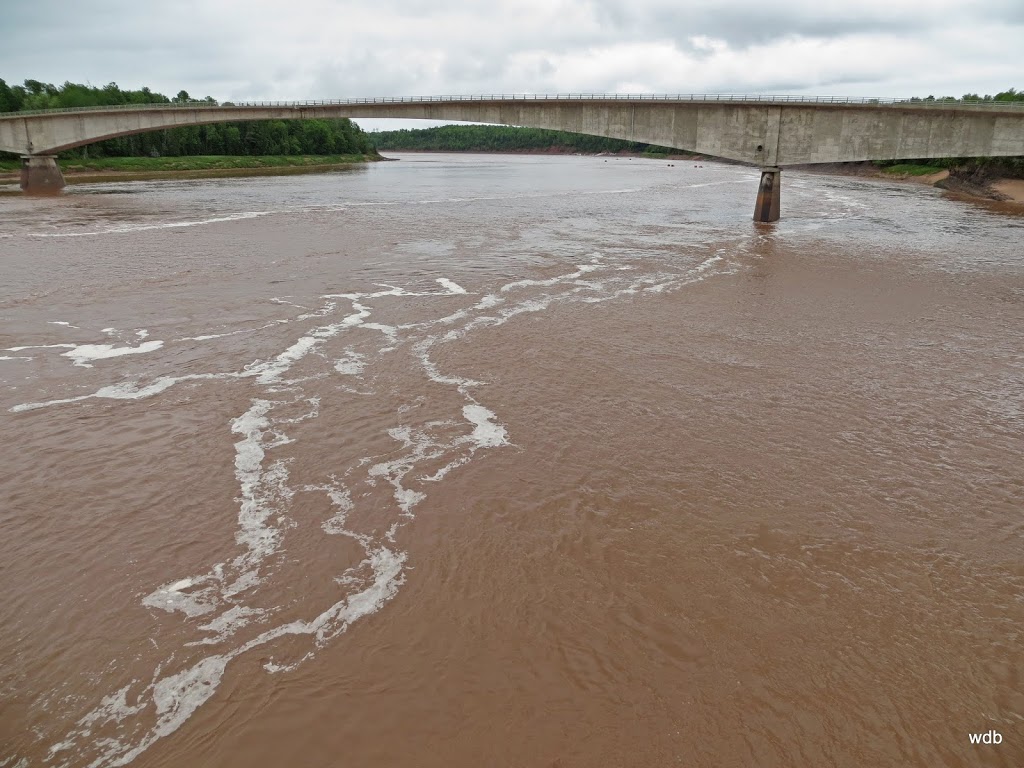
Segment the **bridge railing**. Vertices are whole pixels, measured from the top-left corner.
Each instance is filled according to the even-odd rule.
[[[559,93],[555,94],[519,94],[451,95],[408,97],[380,97],[294,101],[193,101],[72,107],[0,113],[0,117],[19,117],[37,115],[96,111],[193,109],[235,107],[244,108],[293,108],[387,104],[458,103],[488,101],[637,101],[783,103],[870,105],[907,105],[927,107],[976,106],[1024,109],[1024,102],[986,100],[899,98],[808,96],[749,94],[681,94]]]

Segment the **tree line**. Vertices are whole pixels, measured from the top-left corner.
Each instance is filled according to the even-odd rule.
[[[1024,91],[1019,91],[1014,88],[1010,88],[1006,91],[1000,92],[994,95],[987,95],[981,96],[975,93],[964,94],[961,100],[968,101],[997,102],[1004,101],[1017,102],[1024,101]],[[909,100],[912,102],[943,102],[958,101],[955,97],[948,96],[939,98],[930,95],[924,98],[913,98]]]
[[[257,156],[280,155],[315,155],[376,154],[376,150],[365,132],[347,118],[331,120],[309,120],[291,121],[269,120],[181,127],[110,139],[61,153],[61,158],[226,155]],[[115,82],[102,87],[67,82],[60,86],[29,79],[22,85],[10,86],[0,78],[0,113],[42,109],[109,106],[131,104],[165,104],[195,101],[184,89],[171,98],[144,87],[138,90],[123,90]],[[200,101],[230,107],[231,102],[219,102],[208,96]]]
[[[550,150],[594,154],[606,152],[667,153],[669,149],[636,142],[553,130],[493,125],[449,125],[422,129],[407,129],[373,132],[370,136],[378,150],[450,151],[455,152],[521,152]]]

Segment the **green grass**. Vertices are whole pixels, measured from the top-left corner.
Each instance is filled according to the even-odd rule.
[[[361,162],[367,159],[362,155],[337,155],[315,156],[304,155],[300,156],[200,156],[178,157],[132,157],[59,160],[63,171],[79,172],[84,171],[156,172],[165,171],[220,170],[254,168],[274,168],[331,165]]]
[[[935,166],[904,163],[894,165],[882,168],[883,172],[888,174],[918,176],[929,175],[945,170],[944,168]]]
[[[331,155],[319,156],[304,155],[300,156],[200,156],[151,158],[147,157],[79,158],[60,158],[59,163],[64,172],[88,172],[92,171],[139,172],[191,171],[325,166],[363,162],[370,158],[363,155]],[[0,163],[0,172],[17,172],[20,168],[20,160],[2,159]]]

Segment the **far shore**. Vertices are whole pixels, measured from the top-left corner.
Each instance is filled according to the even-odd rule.
[[[1024,180],[993,177],[981,184],[971,184],[951,177],[948,169],[937,170],[931,173],[909,172],[900,172],[900,167],[905,167],[917,171],[921,169],[911,166],[896,166],[890,169],[868,162],[858,163],[837,163],[794,166],[793,170],[829,175],[854,176],[863,178],[923,185],[940,188],[955,197],[992,203],[1004,203],[1012,210],[1024,207]]]
[[[168,179],[194,179],[284,175],[323,172],[356,168],[367,163],[394,160],[384,155],[234,157],[230,156],[143,158],[113,158],[97,160],[61,160],[62,171],[68,184]],[[869,162],[794,166],[792,170],[831,175],[852,176],[938,187],[958,197],[1007,204],[1010,210],[1024,209],[1024,179],[991,178],[982,184],[968,184],[950,177],[949,170],[940,170],[933,173],[895,172]],[[454,152],[439,150],[384,149],[385,153],[412,154],[498,154],[544,156],[557,155],[641,159],[675,162],[724,162],[720,159],[684,153],[660,154],[629,152],[582,153],[563,147],[554,147],[539,150]],[[0,184],[19,182],[19,171],[8,164],[7,168],[0,167]]]
[[[204,156],[148,158],[106,158],[94,160],[61,160],[60,165],[67,184],[166,179],[194,179],[282,175],[322,172],[357,168],[371,162],[388,160],[378,155],[333,155],[329,156]],[[21,173],[16,167],[0,168],[0,183],[18,183]]]

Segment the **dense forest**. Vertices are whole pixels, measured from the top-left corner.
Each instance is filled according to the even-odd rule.
[[[183,127],[112,139],[61,153],[64,158],[97,157],[139,157],[217,155],[256,156],[283,155],[323,155],[376,154],[375,149],[365,133],[347,118],[338,120],[258,121]],[[101,88],[67,82],[60,87],[27,79],[23,85],[10,86],[0,78],[0,113],[26,110],[152,103],[177,103],[195,101],[186,91],[180,91],[173,99],[145,88],[135,91],[122,89],[113,82]],[[205,97],[204,102],[217,103],[212,97]]]
[[[554,150],[584,153],[588,154],[626,152],[668,153],[669,149],[636,142],[551,130],[490,125],[449,125],[432,128],[375,132],[369,135],[377,149],[395,150],[494,152],[520,152]]]

